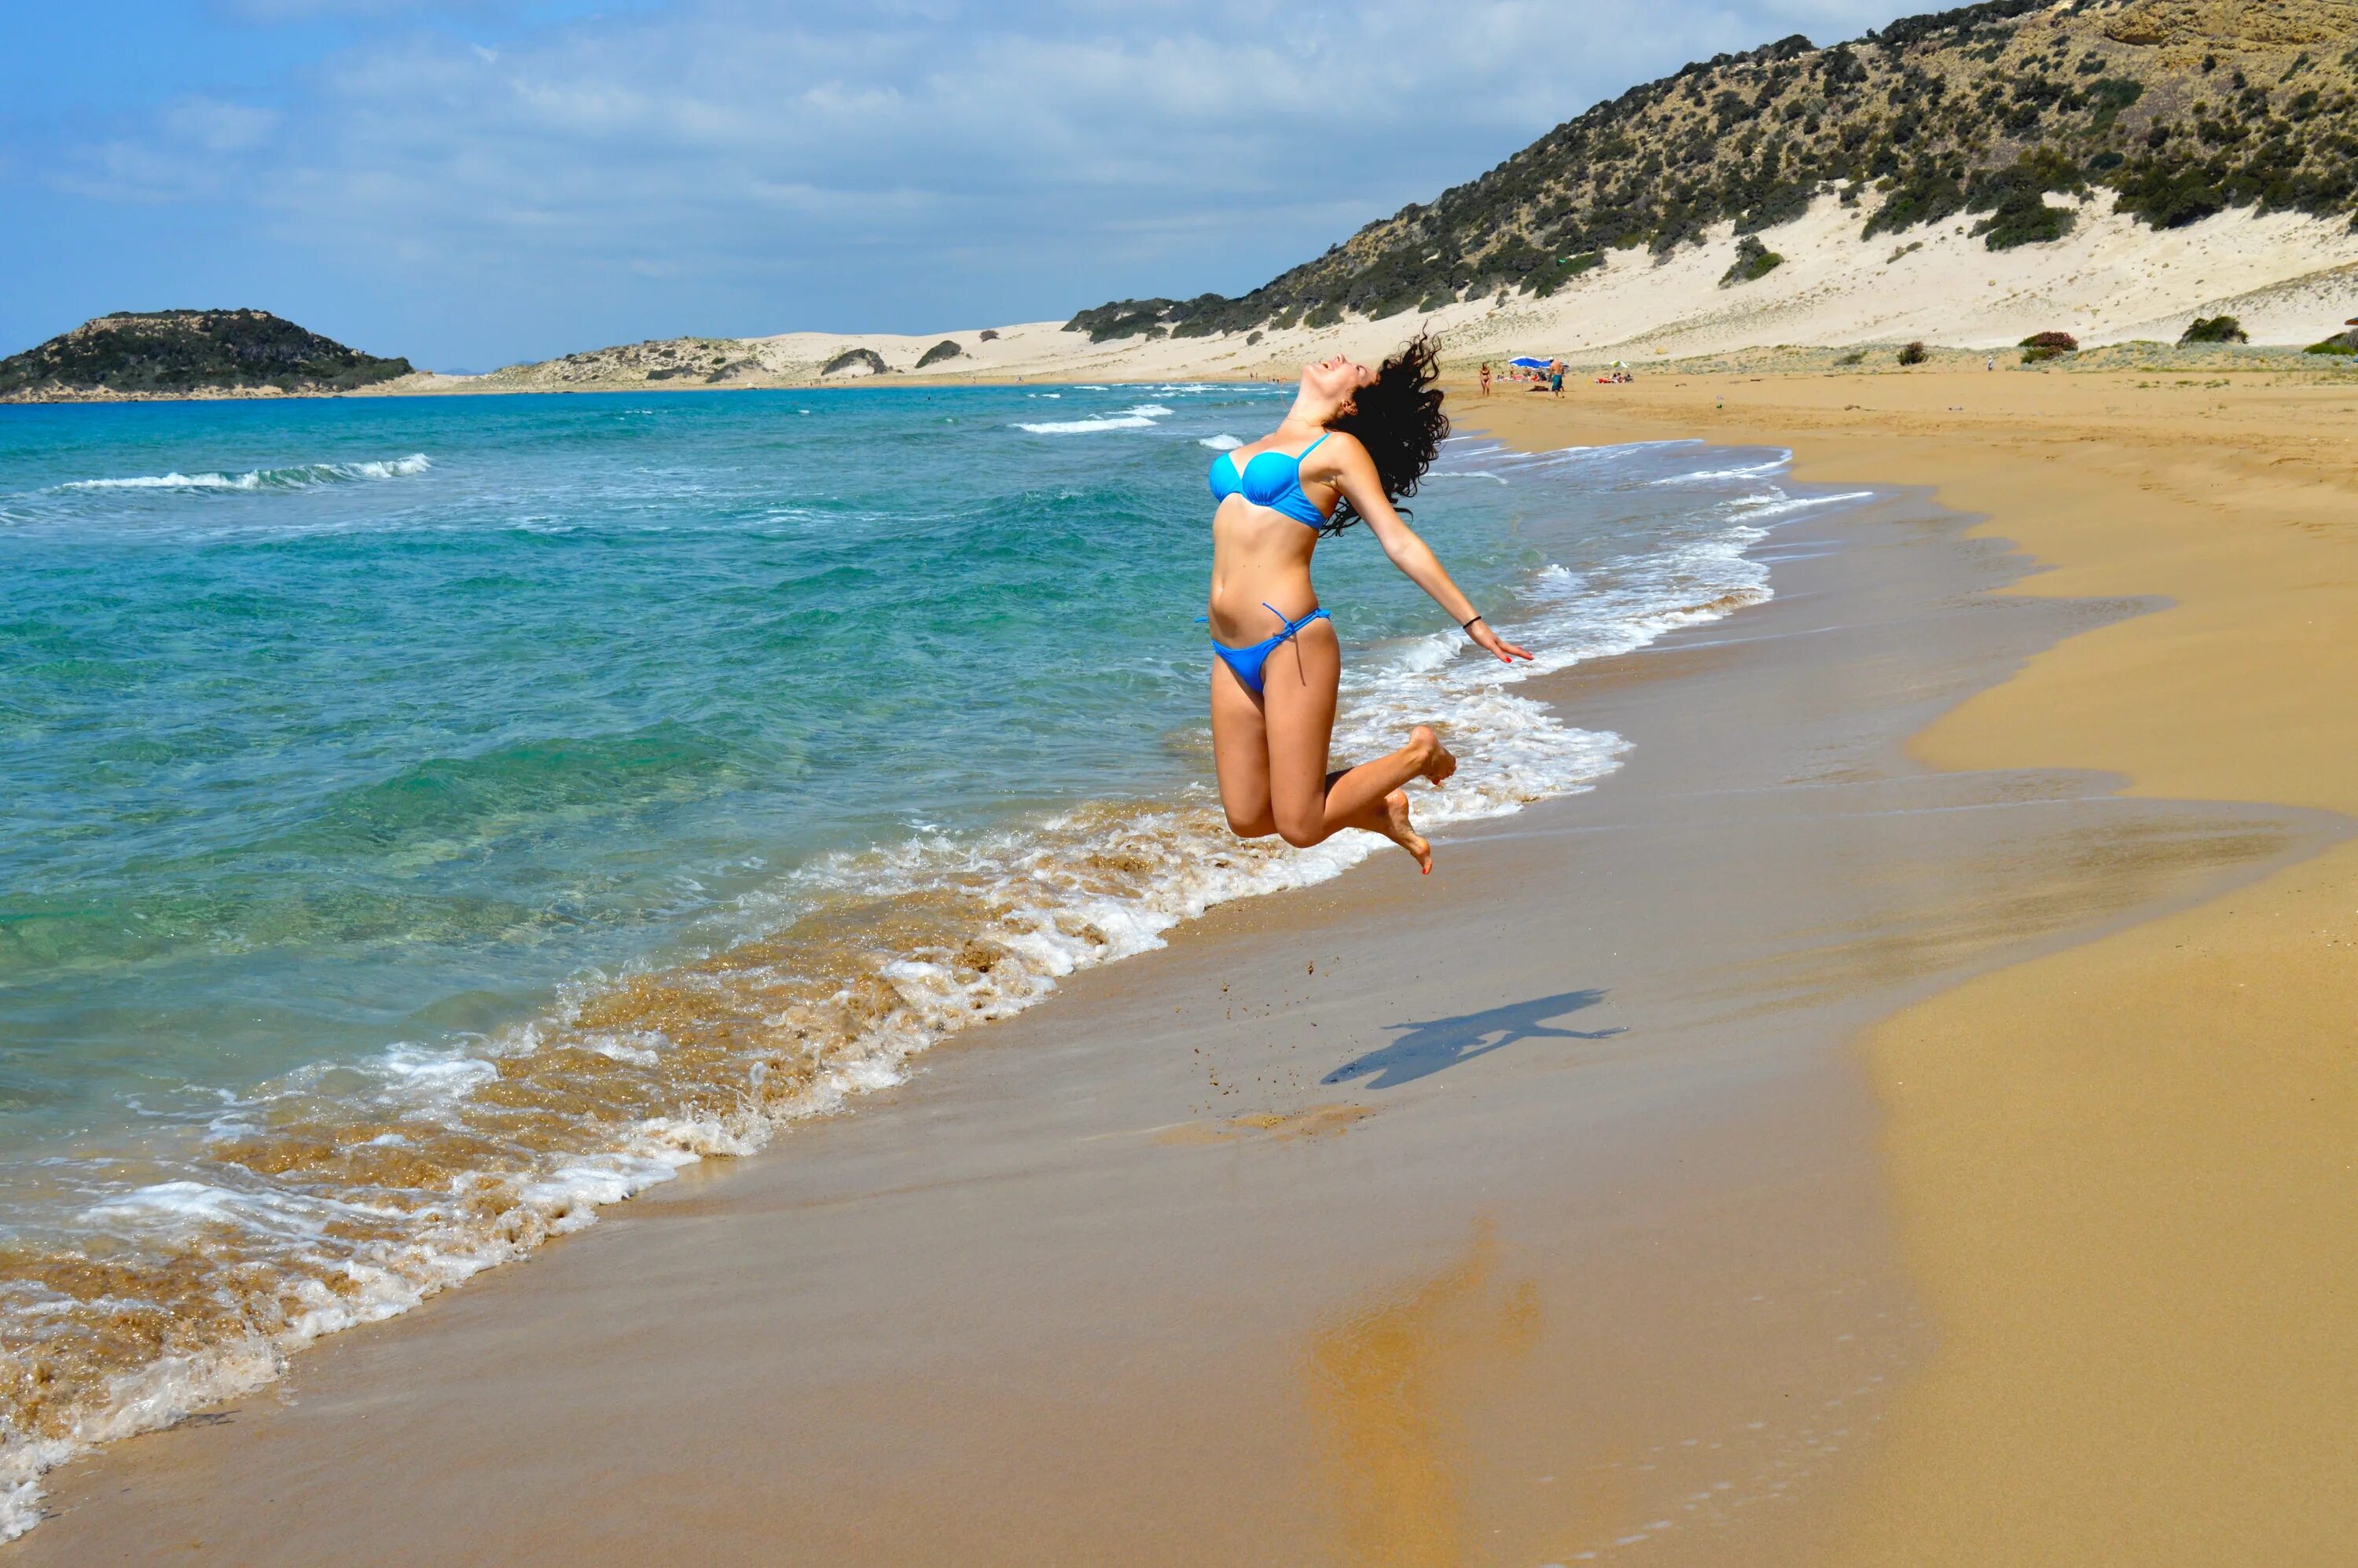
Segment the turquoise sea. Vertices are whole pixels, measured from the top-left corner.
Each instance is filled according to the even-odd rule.
[[[8,1534],[30,1522],[38,1473],[65,1454],[261,1382],[311,1337],[393,1312],[532,1247],[696,1158],[751,1151],[792,1121],[899,1078],[931,1040],[1036,1001],[1074,968],[1141,951],[1208,903],[1331,876],[1379,845],[1240,846],[1221,830],[1209,785],[1204,612],[1211,451],[1271,427],[1292,389],[1193,384],[233,402],[0,408],[0,1474]],[[1441,720],[1465,771],[1418,807],[1435,825],[1592,786],[1624,748],[1519,694],[1522,680],[1765,599],[1768,572],[1746,553],[1776,521],[1833,503],[1781,481],[1782,455],[1676,444],[1520,456],[1464,438],[1414,502],[1417,524],[1500,629],[1542,654],[1534,671],[1484,661],[1357,530],[1320,547],[1318,584],[1347,645],[1345,755],[1390,748],[1410,721]]]

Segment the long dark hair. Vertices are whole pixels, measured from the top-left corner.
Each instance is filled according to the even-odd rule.
[[[1358,439],[1372,459],[1388,499],[1394,501],[1414,494],[1452,427],[1443,409],[1444,394],[1437,388],[1439,345],[1427,332],[1422,331],[1381,364],[1376,382],[1354,394],[1352,411],[1331,421],[1328,428],[1347,432]],[[1360,519],[1357,510],[1345,497],[1324,532],[1338,533]]]

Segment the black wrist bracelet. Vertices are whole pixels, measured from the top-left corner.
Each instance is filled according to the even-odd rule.
[[[1485,619],[1483,615],[1478,614],[1461,623],[1461,630],[1470,635],[1470,629],[1473,624]]]

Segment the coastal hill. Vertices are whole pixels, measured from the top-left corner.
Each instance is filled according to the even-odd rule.
[[[812,384],[875,371],[848,352],[867,349],[892,376],[1098,380],[1279,374],[1313,354],[1379,355],[1422,326],[1441,333],[1452,364],[1538,351],[1585,362],[1748,352],[1779,345],[1880,349],[1916,341],[1977,355],[2046,330],[2164,359],[2193,321],[2233,315],[2254,347],[2201,351],[2221,362],[2295,351],[2287,366],[2344,374],[2352,360],[2296,352],[2335,336],[2358,306],[2358,0],[1987,0],[1822,49],[1799,37],[1693,65],[1585,112],[1476,178],[1379,221],[1245,296],[1115,300],[1056,320],[951,333],[958,356],[920,366],[946,334],[826,334],[652,342],[498,371],[466,390]]]
[[[1475,180],[1402,211],[1243,297],[1114,301],[1077,315],[1070,325],[1098,340],[1164,331],[1184,337],[1431,309],[1501,291],[1547,297],[1620,250],[1662,261],[1728,223],[1740,241],[1800,219],[1830,190],[1852,211],[1860,241],[1919,238],[1927,227],[1963,220],[1991,253],[2061,241],[2077,227],[2080,207],[2098,198],[2152,232],[2180,230],[2234,209],[2348,222],[2358,210],[2358,0],[1991,0],[1951,12],[1900,20],[1856,43],[1819,49],[1801,36],[1694,65],[1589,110]],[[1732,287],[1766,277],[1783,259],[1757,241],[1723,276]]]
[[[0,401],[60,401],[162,397],[263,395],[352,391],[411,373],[408,360],[367,355],[265,311],[246,308],[117,313],[95,319],[45,343],[0,362]]]

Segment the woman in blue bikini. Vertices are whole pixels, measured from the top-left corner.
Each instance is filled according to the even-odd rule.
[[[1339,642],[1326,611],[1318,605],[1309,569],[1317,540],[1365,520],[1390,559],[1461,625],[1472,640],[1505,663],[1532,655],[1497,636],[1394,506],[1395,498],[1413,494],[1450,428],[1436,387],[1436,345],[1422,334],[1376,370],[1340,355],[1303,368],[1297,397],[1275,432],[1215,459],[1209,482],[1218,503],[1213,524],[1215,550],[1208,616],[1214,647],[1211,716],[1218,782],[1228,823],[1240,838],[1278,835],[1295,847],[1316,845],[1346,827],[1379,834],[1402,846],[1429,875],[1431,846],[1413,830],[1404,784],[1420,776],[1440,784],[1457,764],[1430,727],[1416,726],[1403,749],[1356,767],[1330,771],[1328,755],[1340,675]]]

